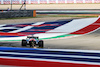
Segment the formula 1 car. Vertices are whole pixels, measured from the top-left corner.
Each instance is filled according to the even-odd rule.
[[[28,35],[26,39],[22,39],[22,46],[24,46],[31,45],[29,46],[34,48],[35,47],[43,48],[44,45],[42,44],[44,44],[43,41],[44,40],[39,40],[39,37],[33,36],[34,35],[29,35],[29,37]]]

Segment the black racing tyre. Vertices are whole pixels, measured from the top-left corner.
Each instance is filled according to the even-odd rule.
[[[22,40],[22,46],[27,46],[27,41],[26,40]]]
[[[38,43],[40,48],[43,48],[44,46],[43,40],[40,40],[39,43]]]

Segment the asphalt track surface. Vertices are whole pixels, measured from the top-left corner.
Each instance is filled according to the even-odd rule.
[[[98,31],[94,32],[94,33],[81,36],[72,38],[67,38],[66,40],[66,38],[51,40],[44,40],[44,48],[51,49],[76,49],[89,50],[100,50],[100,33],[99,35],[100,31],[99,29]],[[21,42],[0,42],[0,44],[4,45],[8,47],[21,47]],[[29,46],[26,47],[29,48]]]
[[[49,49],[75,49],[90,50],[100,50],[100,29],[97,30],[91,33],[84,35],[76,37],[70,38],[64,38],[58,39],[48,40],[44,40],[44,48]],[[0,42],[1,47],[3,44],[3,46],[12,47],[21,47],[21,42]],[[30,48],[28,45],[27,48]],[[25,48],[27,47],[22,47]]]

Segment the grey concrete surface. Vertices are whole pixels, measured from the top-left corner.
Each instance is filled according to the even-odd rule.
[[[77,37],[66,39],[59,39],[57,40],[45,41],[46,46],[45,44],[45,48],[49,48],[53,49],[51,48],[55,49],[59,48],[60,49],[76,49],[89,50],[100,50],[100,29],[98,29],[98,30],[89,34]]]

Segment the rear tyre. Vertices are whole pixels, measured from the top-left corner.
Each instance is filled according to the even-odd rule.
[[[39,47],[41,48],[45,47],[44,46],[43,40],[40,40],[39,43]]]
[[[27,46],[27,41],[26,40],[22,40],[22,45],[23,47]]]

